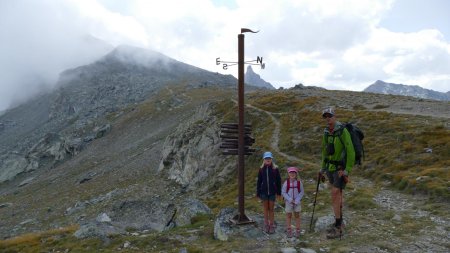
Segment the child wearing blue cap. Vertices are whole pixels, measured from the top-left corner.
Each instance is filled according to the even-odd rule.
[[[270,234],[275,233],[274,218],[274,206],[276,198],[276,195],[281,196],[281,178],[280,173],[277,167],[273,161],[273,156],[271,152],[265,152],[263,155],[264,162],[260,168],[258,175],[257,188],[257,197],[261,199],[263,205],[264,213],[264,231]]]

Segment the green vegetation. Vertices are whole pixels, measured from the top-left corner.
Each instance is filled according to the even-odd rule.
[[[382,185],[410,194],[425,194],[432,198],[420,208],[434,215],[448,215],[448,200],[450,196],[450,130],[448,126],[448,119],[444,119],[413,115],[402,115],[381,111],[390,106],[378,104],[372,108],[380,111],[370,111],[367,105],[350,101],[346,107],[338,107],[337,111],[340,122],[356,122],[366,135],[364,142],[366,154],[361,168],[354,168],[352,175],[357,175],[374,184],[361,186],[350,182],[346,190],[345,215],[361,215],[351,222],[348,229],[356,231],[346,238],[345,243],[335,240],[321,241],[318,233],[307,233],[304,238],[297,246],[315,248],[332,247],[335,252],[349,252],[353,250],[349,245],[365,245],[369,242],[388,251],[399,251],[398,246],[376,233],[388,231],[392,235],[406,241],[429,222],[423,218],[416,219],[402,215],[402,222],[393,225],[394,210],[377,211],[374,199]],[[214,239],[214,217],[224,207],[237,207],[237,171],[233,172],[226,182],[213,188],[203,200],[213,211],[213,215],[201,215],[193,218],[190,225],[158,233],[134,231],[138,236],[130,234],[115,236],[107,243],[99,239],[77,239],[72,235],[78,226],[25,235],[0,241],[0,252],[64,252],[66,248],[73,252],[177,252],[182,248],[186,248],[188,252],[229,252],[235,249],[244,252],[246,248],[253,249],[261,247],[260,242],[246,238],[234,238],[226,243]],[[288,177],[284,169],[291,164],[305,169],[301,174],[306,192],[302,214],[305,218],[311,214],[315,188],[315,177],[319,168],[321,139],[325,122],[320,116],[323,106],[334,93],[323,91],[324,96],[307,96],[295,91],[258,91],[247,94],[246,103],[271,113],[280,123],[279,147],[281,152],[303,159],[304,164],[295,164],[274,151],[276,162],[280,167],[283,180]],[[215,116],[223,122],[237,122],[237,108],[232,91],[215,88],[200,88],[187,91],[182,87],[171,87],[163,90],[155,97],[137,105],[124,109],[119,118],[116,112],[107,116],[108,121],[114,121],[114,129],[125,134],[129,124],[143,121],[146,116],[157,119],[169,111],[182,115],[205,101],[209,102]],[[271,147],[275,124],[266,112],[246,107],[246,122],[252,125],[252,136],[257,140],[253,146],[258,151],[245,159],[245,206],[247,211],[262,213],[261,203],[255,196],[257,174],[262,161],[261,154],[267,150],[273,151]],[[145,177],[131,172],[118,179],[112,175],[116,172],[112,171],[103,178],[109,178],[112,182],[105,182],[105,193],[115,188],[123,189],[132,184],[145,184]],[[70,192],[63,188],[58,194],[65,196],[64,200],[70,200],[74,195],[83,200],[90,199],[93,185],[88,183]],[[329,188],[318,195],[315,213],[330,213]],[[269,240],[264,244],[265,249],[279,249],[277,242]],[[180,107],[174,96],[181,97],[184,93],[183,100],[196,101]],[[138,146],[123,156],[132,157],[144,147]],[[41,208],[39,201],[30,201],[30,208]],[[277,212],[277,221],[284,221],[284,213]],[[236,164],[236,157],[225,157],[232,164]],[[379,216],[376,222],[372,216],[364,216],[370,212]],[[0,196],[0,202],[10,202],[9,198]],[[86,172],[93,164],[86,161]],[[367,226],[375,227],[379,230],[366,230]],[[99,163],[105,162],[104,158],[98,158]],[[131,246],[124,248],[126,241]],[[308,223],[302,226],[307,230]]]

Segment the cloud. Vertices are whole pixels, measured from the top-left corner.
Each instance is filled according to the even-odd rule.
[[[260,30],[257,34],[245,34],[245,50],[246,60],[254,59],[258,56],[263,57],[266,64],[265,70],[254,68],[255,72],[277,87],[282,86],[289,87],[299,83],[344,89],[361,90],[378,79],[407,84],[415,84],[446,92],[450,78],[450,44],[438,30],[429,29],[412,32],[394,32],[380,26],[382,20],[391,9],[396,1],[348,0],[301,1],[237,0],[233,1],[205,0],[180,1],[132,0],[126,1],[104,0],[50,0],[32,1],[0,1],[0,55],[0,111],[15,100],[24,100],[40,90],[52,89],[60,71],[92,62],[119,44],[127,44],[155,50],[183,62],[209,70],[237,76],[237,67],[225,70],[215,64],[215,58],[232,61],[237,60],[237,35],[243,27]]]

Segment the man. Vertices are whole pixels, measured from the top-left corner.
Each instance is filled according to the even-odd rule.
[[[322,115],[328,126],[325,128],[322,143],[322,162],[319,174],[321,180],[326,174],[331,185],[331,193],[332,205],[335,216],[335,223],[333,227],[327,231],[327,238],[332,239],[340,237],[343,233],[342,222],[343,189],[348,181],[348,176],[355,162],[355,153],[350,134],[343,124],[336,120],[336,115],[332,107],[323,110]]]

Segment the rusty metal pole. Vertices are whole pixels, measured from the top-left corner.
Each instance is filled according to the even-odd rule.
[[[244,158],[244,101],[244,40],[245,36],[241,33],[242,34],[238,34],[238,109],[239,113],[238,130],[238,172],[239,198],[238,202],[239,206],[239,222],[244,222],[248,220],[245,215],[244,200],[244,166],[245,161]]]

